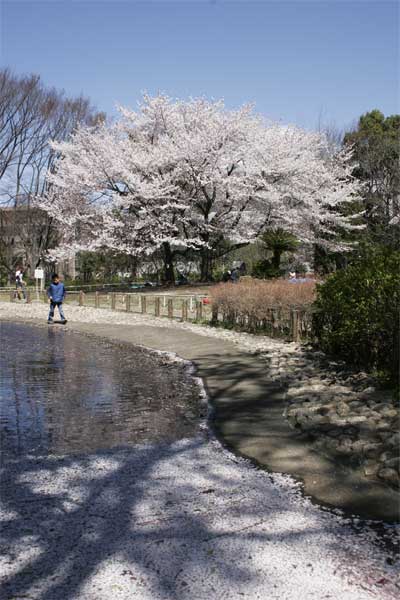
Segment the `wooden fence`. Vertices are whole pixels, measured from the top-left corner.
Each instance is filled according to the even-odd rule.
[[[232,311],[226,311],[214,305],[212,309],[213,316],[212,321],[216,323],[220,322],[226,327],[241,331],[252,333],[261,333],[270,337],[284,339],[297,342],[303,340],[309,340],[313,339],[313,312],[311,308],[271,306],[263,309],[263,317],[260,318],[251,313],[236,313]]]
[[[263,319],[258,318],[251,314],[235,314],[210,303],[206,296],[202,295],[147,294],[115,292],[87,292],[80,291],[67,291],[65,303],[77,306],[99,309],[103,308],[123,312],[152,315],[156,317],[164,317],[177,320],[206,323],[252,333],[261,333],[272,337],[295,341],[312,339],[312,309],[288,308],[272,306],[263,311]],[[38,297],[36,292],[28,289],[26,293],[26,304],[36,299],[42,302],[48,302],[46,292],[40,292]],[[8,300],[15,303],[17,299],[14,291],[0,292],[0,300]]]

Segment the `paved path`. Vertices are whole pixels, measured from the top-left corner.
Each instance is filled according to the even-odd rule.
[[[99,452],[90,455],[14,461],[2,481],[3,529],[1,537],[0,596],[2,600],[155,600],[301,600],[380,600],[396,598],[395,570],[385,563],[385,555],[374,547],[365,531],[356,536],[343,519],[322,511],[301,498],[295,486],[281,476],[270,479],[263,473],[223,450],[217,442],[199,438],[166,445],[138,446],[128,451]]]
[[[190,600],[239,599],[320,600],[325,599],[358,600],[396,598],[396,571],[387,561],[388,555],[373,544],[373,529],[363,526],[357,534],[357,522],[326,512],[303,497],[293,479],[283,475],[268,475],[222,448],[218,442],[204,434],[172,444],[151,444],[81,456],[34,458],[10,461],[2,479],[2,550],[0,598],[6,600],[109,600]],[[310,456],[301,439],[293,438],[280,415],[282,398],[279,389],[267,381],[265,363],[237,349],[233,344],[180,330],[139,325],[108,325],[72,323],[70,329],[176,353],[195,362],[211,396],[220,430],[234,447],[255,458],[256,447],[262,442],[265,462],[274,470],[313,469],[320,465],[319,477],[333,477],[332,471],[316,456]],[[250,439],[257,428],[257,444]]]
[[[270,471],[290,474],[303,482],[305,493],[310,495],[317,501],[366,518],[393,520],[399,520],[398,494],[381,484],[366,480],[362,475],[353,469],[346,468],[314,451],[304,435],[293,430],[283,416],[285,405],[283,394],[278,382],[271,381],[265,360],[244,352],[231,343],[223,340],[197,335],[191,331],[147,326],[124,326],[75,323],[71,326],[75,330],[142,345],[155,349],[177,353],[181,357],[194,362],[200,376],[205,383],[214,409],[213,426],[220,439],[236,452],[255,461]]]

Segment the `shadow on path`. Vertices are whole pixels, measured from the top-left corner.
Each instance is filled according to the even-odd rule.
[[[355,514],[363,518],[397,522],[399,518],[399,504],[397,492],[374,480],[368,480],[360,470],[335,457],[322,454],[313,448],[311,441],[306,434],[292,428],[283,414],[286,407],[283,387],[268,379],[268,362],[255,357],[231,355],[222,357],[210,355],[206,365],[203,356],[200,361],[200,374],[206,382],[218,380],[218,387],[211,384],[210,395],[213,408],[212,425],[219,438],[225,445],[236,453],[252,460],[258,465],[270,471],[287,473],[304,483],[305,493],[318,503],[333,508],[339,508],[349,515]]]
[[[291,547],[292,558],[296,556],[296,545],[306,541],[312,548],[314,535],[319,541],[324,534],[324,553],[339,552],[342,541],[329,535],[329,526],[325,532],[323,522],[312,521],[283,526],[294,510],[290,503],[284,507],[270,485],[269,497],[263,497],[242,485],[242,468],[227,471],[204,460],[204,440],[194,440],[167,446],[144,446],[131,449],[102,452],[84,457],[66,457],[12,461],[2,482],[4,508],[8,519],[3,522],[2,543],[3,551],[13,563],[10,576],[2,581],[0,597],[6,599],[26,597],[47,600],[96,598],[95,585],[105,584],[104,573],[111,577],[116,595],[143,588],[151,597],[175,600],[191,596],[190,589],[206,578],[210,588],[239,589],[259,585],[261,590],[275,584],[274,569],[265,564],[262,576],[249,555],[257,548],[272,552],[277,541],[282,549]]]

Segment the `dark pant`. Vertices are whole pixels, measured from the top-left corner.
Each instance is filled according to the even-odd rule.
[[[16,284],[16,293],[19,299],[19,295],[21,291],[22,292],[23,298],[26,299],[26,296],[25,287],[22,283],[18,282]]]
[[[48,317],[48,321],[52,321],[54,317],[55,306],[56,307],[57,306],[61,320],[65,320],[65,316],[63,311],[62,302],[55,302],[51,301],[50,304],[50,308]]]

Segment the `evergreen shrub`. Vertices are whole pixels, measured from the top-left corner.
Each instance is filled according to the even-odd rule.
[[[276,267],[267,259],[263,260],[257,262],[254,266],[252,272],[252,276],[259,279],[273,279],[282,277],[285,273],[285,270]]]
[[[317,286],[317,299],[314,305],[314,333],[322,350],[329,354],[338,356],[355,366],[377,374],[394,383],[398,382],[399,374],[399,322],[400,300],[400,252],[383,247],[369,246],[364,249],[350,266],[328,277],[324,284]]]

